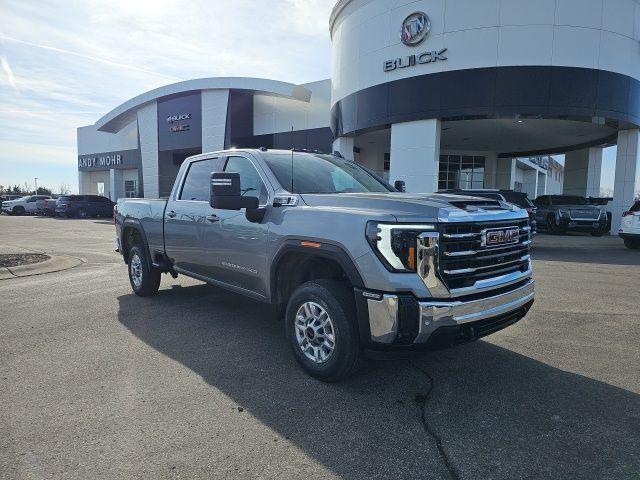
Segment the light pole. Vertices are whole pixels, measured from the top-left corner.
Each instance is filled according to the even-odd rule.
[[[37,182],[38,178],[36,178],[38,177],[34,178],[35,182],[35,195],[39,194],[38,193],[38,187]]]

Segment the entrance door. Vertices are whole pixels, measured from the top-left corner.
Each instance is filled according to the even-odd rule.
[[[245,210],[237,211],[215,209],[214,213],[220,218],[220,241],[216,244],[210,245],[208,251],[215,254],[219,259],[218,266],[210,273],[216,278],[227,284],[253,292],[262,297],[267,297],[266,285],[264,280],[267,276],[266,265],[266,258],[268,234],[268,210],[263,221],[259,223],[252,223],[247,220]],[[226,159],[224,171],[240,174],[241,193],[245,196],[258,198],[261,207],[266,207],[269,202],[269,198],[273,196],[270,185],[260,173],[259,168],[250,158],[243,156],[230,156]]]

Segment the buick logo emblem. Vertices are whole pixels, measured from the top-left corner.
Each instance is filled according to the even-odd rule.
[[[422,12],[415,12],[407,17],[402,24],[401,35],[401,39],[404,44],[408,46],[415,47],[422,43],[428,35],[431,29],[431,22],[428,16]]]

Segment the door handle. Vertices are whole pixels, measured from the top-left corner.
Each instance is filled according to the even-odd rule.
[[[206,217],[206,218],[209,222],[214,223],[218,222],[220,219],[217,215],[213,214]]]
[[[171,218],[174,218],[178,215],[174,212],[176,211],[171,211],[167,213],[167,216]]]

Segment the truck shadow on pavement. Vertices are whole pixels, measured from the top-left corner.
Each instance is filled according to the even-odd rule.
[[[324,384],[306,376],[297,366],[284,337],[282,324],[266,316],[264,305],[207,285],[163,289],[154,299],[141,299],[132,294],[119,297],[119,321],[141,341],[200,375],[210,385],[232,399],[248,413],[331,471],[345,478],[432,478],[477,479],[550,478],[634,478],[640,470],[639,438],[640,424],[640,395],[580,375],[569,373],[484,341],[408,360],[371,360],[358,375],[339,384]]]

